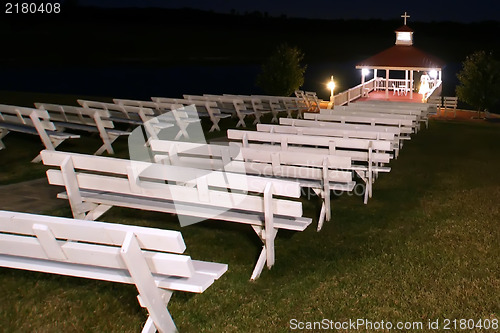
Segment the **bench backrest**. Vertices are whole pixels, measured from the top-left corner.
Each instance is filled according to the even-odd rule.
[[[147,121],[156,116],[154,110],[150,108],[129,106],[120,105],[113,103],[109,103],[96,101],[82,100],[80,99],[76,101],[84,107],[96,109],[100,109],[108,111],[111,117],[131,120],[139,123],[143,123]]]
[[[189,100],[194,102],[199,101],[205,101],[209,102],[216,103],[218,108],[222,111],[226,113],[231,113],[237,115],[241,122],[247,113],[253,112],[251,105],[248,108],[247,105],[243,100],[239,98],[219,95],[205,95],[201,96],[197,95],[184,95],[185,98]]]
[[[365,110],[364,108],[345,106],[340,106],[332,110],[326,109],[322,109],[319,114],[323,114],[330,115],[328,114],[340,115],[367,116],[365,117],[378,118],[390,119],[401,120],[408,120],[411,122],[404,122],[403,125],[408,126],[415,123],[419,119],[420,115],[410,114],[395,114],[387,112],[372,112],[372,110]]]
[[[159,97],[151,97],[152,101],[161,105],[164,104],[180,104],[185,106],[190,105],[194,105],[200,116],[207,114],[211,116],[215,116],[221,113],[216,102],[207,100],[199,100],[195,99],[193,100],[187,99]]]
[[[399,115],[413,115],[419,118],[423,117],[426,113],[422,109],[406,108],[394,107],[387,105],[375,105],[363,103],[352,103],[348,105],[338,107],[339,110],[348,111],[354,111],[358,110],[359,111],[390,114]]]
[[[388,101],[378,100],[370,100],[366,101],[358,101],[352,104],[358,104],[376,106],[387,106],[392,109],[404,109],[421,110],[424,115],[431,113],[435,113],[437,105],[431,100],[426,103],[414,102],[412,103],[406,102]],[[440,101],[436,103],[440,105]]]
[[[93,191],[102,191],[127,196],[137,196],[154,200],[165,200],[186,205],[193,205],[194,209],[191,213],[196,217],[198,205],[211,206],[226,209],[236,209],[256,213],[264,213],[264,196],[268,183],[272,185],[272,194],[290,198],[298,198],[300,194],[300,185],[296,182],[273,179],[219,171],[206,172],[198,169],[104,157],[61,152],[42,151],[42,158],[45,165],[60,167],[61,171],[53,169],[47,171],[47,176],[50,184],[66,187],[67,191],[77,192],[81,189]],[[294,217],[302,217],[302,207],[300,202],[273,198],[269,198],[273,204],[275,214]],[[252,195],[241,191],[247,191],[257,195]]]
[[[347,157],[304,153],[300,154],[286,151],[273,151],[242,147],[231,142],[228,146],[220,145],[161,140],[151,140],[151,148],[157,162],[166,164],[193,167],[214,170],[221,170],[266,176],[296,179],[319,180],[327,179],[331,181],[346,183],[352,181],[352,173],[339,170],[351,168],[351,159]]]
[[[313,120],[327,121],[355,123],[359,123],[375,125],[391,125],[401,127],[414,127],[414,122],[410,119],[403,119],[383,117],[375,117],[374,115],[366,114],[360,114],[356,115],[347,113],[331,114],[326,114],[310,113],[306,112],[304,115],[304,119]]]
[[[227,135],[230,140],[237,140],[243,142],[240,144],[244,147],[255,148],[265,150],[288,150],[292,152],[319,154],[327,154],[350,157],[353,161],[373,163],[373,162],[388,163],[392,157],[393,145],[391,141],[379,141],[359,139],[351,139],[317,136],[287,134],[273,133],[268,133],[252,131],[232,130],[227,130]]]
[[[0,211],[0,236],[2,240],[0,250],[1,254],[67,262],[82,265],[90,265],[122,270],[128,270],[125,264],[120,258],[120,248],[124,243],[127,233],[133,233],[137,239],[150,266],[151,271],[156,274],[190,277],[194,271],[190,256],[173,256],[167,253],[182,254],[186,248],[180,231],[161,230],[143,227],[100,222],[70,219]],[[100,253],[99,261],[95,259],[95,252]]]
[[[73,106],[52,104],[48,103],[33,103],[38,109],[45,110],[49,113],[51,120],[60,122],[78,124],[95,127],[101,126],[104,128],[114,128],[113,122],[107,119],[111,116],[107,110],[93,109]]]
[[[0,104],[0,123],[3,122],[11,124],[20,125],[31,127],[39,126],[39,128],[46,130],[50,130],[55,131],[56,129],[55,125],[51,122],[50,117],[47,111],[32,108],[22,107],[10,105]]]
[[[393,126],[374,125],[342,123],[324,121],[312,120],[294,119],[280,118],[280,125],[286,125],[300,127],[316,127],[321,128],[344,129],[360,131],[379,132],[393,133],[394,135],[401,136],[402,133],[407,134],[411,133],[413,131],[409,128],[400,128]]]
[[[278,133],[288,134],[307,135],[327,136],[332,137],[352,138],[376,140],[386,140],[393,141],[397,139],[393,133],[370,131],[361,131],[342,129],[315,127],[302,127],[279,125],[257,124],[257,131],[261,132]]]
[[[445,108],[449,108],[456,109],[457,107],[458,102],[458,98],[456,97],[444,96],[443,99],[443,107]]]
[[[172,292],[176,290],[201,293],[227,270],[227,265],[214,263],[194,261],[188,256],[182,254],[186,247],[180,232],[127,225],[12,212],[0,210],[0,267],[5,267],[130,284],[134,284],[139,292],[139,299],[142,306],[147,308],[150,316],[146,325],[163,332],[177,331],[166,306]]]
[[[284,145],[296,145],[319,146],[325,147],[334,146],[337,148],[352,149],[372,149],[382,151],[392,151],[392,142],[349,138],[341,138],[320,136],[304,135],[259,132],[255,131],[246,131],[229,129],[227,135],[230,140],[256,141],[259,142],[274,143]]]

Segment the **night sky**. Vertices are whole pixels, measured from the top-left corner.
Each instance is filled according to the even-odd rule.
[[[260,0],[248,1],[218,0],[212,1],[204,0],[79,0],[80,5],[87,5],[111,7],[139,7],[192,8],[207,10],[223,13],[229,13],[233,10],[241,14],[257,11],[266,12],[271,16],[280,16],[284,14],[290,17],[318,18],[325,19],[396,19],[403,13],[407,11],[411,17],[408,21],[454,21],[467,23],[488,20],[500,20],[500,2],[493,0],[485,0],[463,1],[458,0],[418,1],[400,1],[388,0],[382,1],[364,0],[348,1],[314,0],[289,1],[281,0]]]

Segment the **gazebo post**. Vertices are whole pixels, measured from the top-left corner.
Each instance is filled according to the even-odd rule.
[[[408,70],[405,70],[405,87],[409,87],[408,76]]]
[[[386,99],[390,98],[389,97],[388,88],[389,90],[389,74],[390,70],[388,69],[386,69],[386,87],[385,91]]]
[[[377,70],[375,67],[374,72],[374,79],[375,79],[374,83],[374,87],[375,89],[373,90],[377,91]]]
[[[413,99],[413,90],[414,86],[413,79],[414,75],[413,77],[413,69],[411,69],[410,72],[410,99]]]

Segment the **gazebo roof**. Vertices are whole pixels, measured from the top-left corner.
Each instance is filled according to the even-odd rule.
[[[395,45],[375,55],[360,62],[356,66],[356,68],[380,69],[401,70],[429,70],[433,69],[437,70],[441,70],[445,63],[438,58],[428,54],[413,46],[403,45]]]
[[[413,32],[415,31],[406,25],[404,25],[395,30],[395,32]]]

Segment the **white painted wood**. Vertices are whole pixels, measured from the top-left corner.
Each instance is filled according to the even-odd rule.
[[[66,139],[79,138],[79,135],[62,132],[56,132],[57,128],[50,119],[49,115],[46,111],[30,108],[0,104],[0,148],[5,146],[1,140],[8,133],[12,131],[31,134],[39,136],[46,149],[53,150]],[[31,162],[39,162],[41,157],[37,156]]]
[[[233,172],[298,180],[302,187],[322,188],[324,183],[328,182],[328,189],[351,191],[354,185],[351,172],[344,169],[350,170],[352,166],[351,158],[347,157],[329,155],[328,151],[323,154],[302,152],[299,154],[280,149],[276,150],[257,149],[245,147],[238,147],[232,142],[229,146],[217,145],[205,145],[162,140],[158,141],[154,140],[150,143],[154,154],[170,154],[166,157],[155,155],[160,160],[166,160],[173,161],[175,155],[175,161],[171,164],[208,169],[222,169]],[[223,163],[222,156],[226,150],[226,161]],[[327,200],[323,204],[329,207],[331,202]],[[330,220],[330,209],[325,219]],[[176,153],[172,157],[172,152]]]
[[[294,119],[280,118],[280,125],[283,125],[299,127],[305,127],[328,128],[341,130],[364,131],[376,133],[393,133],[396,137],[403,138],[401,134],[411,134],[412,130],[409,128],[400,128],[392,126],[388,126],[376,125],[375,126],[362,124],[352,124],[340,123],[325,121],[308,120],[298,119]]]
[[[146,331],[156,329],[169,333],[175,330],[175,326],[166,307],[173,290],[201,293],[227,270],[227,265],[215,263],[194,261],[188,256],[165,252],[161,249],[171,249],[181,254],[185,248],[180,232],[142,227],[89,221],[4,211],[0,211],[0,266],[5,267],[131,284],[135,284],[140,294],[138,298],[141,305],[145,307],[150,315],[146,324]],[[147,250],[149,242],[153,251]]]
[[[260,151],[286,151],[298,153],[324,154],[349,156],[353,160],[364,162],[363,164],[353,164],[347,169],[355,172],[366,184],[365,198],[364,202],[367,203],[367,199],[372,187],[373,179],[373,175],[379,172],[389,172],[391,168],[383,167],[373,167],[377,163],[385,163],[389,162],[391,155],[383,151],[391,151],[392,143],[388,141],[380,141],[311,136],[273,133],[254,132],[248,131],[228,130],[228,138],[235,140],[243,140],[242,147],[257,149]],[[376,149],[383,152],[372,152]]]
[[[131,276],[134,280],[143,304],[148,311],[157,330],[161,332],[177,332],[176,327],[163,301],[160,291],[157,287],[150,270],[143,256],[134,234],[129,232],[126,236],[123,244],[121,248],[121,255],[129,271]]]
[[[358,123],[374,125],[390,125],[400,127],[406,127],[413,128],[413,121],[409,119],[385,118],[369,116],[370,115],[361,115],[339,114],[331,114],[305,113],[304,115],[304,119],[312,120],[327,121],[331,121],[345,123]]]
[[[274,240],[276,235],[276,231],[274,227],[274,214],[272,200],[273,194],[272,183],[268,183],[264,191],[264,204],[265,226],[265,234],[266,260],[268,268],[271,268],[274,264],[275,260],[274,245]]]
[[[89,218],[95,208],[117,206],[164,212],[250,224],[256,227],[265,227],[265,215],[272,211],[273,226],[268,235],[275,235],[278,229],[283,228],[302,231],[311,223],[311,219],[302,218],[302,202],[289,200],[300,196],[300,183],[287,180],[279,180],[218,171],[212,171],[169,165],[123,160],[112,158],[59,152],[43,151],[42,156],[45,165],[56,166],[68,169],[72,166],[77,172],[66,172],[66,176],[73,179],[64,179],[62,171],[51,169],[46,173],[50,184],[67,187],[67,195],[59,196],[71,199],[73,190],[78,191],[77,204],[81,200],[84,205],[95,205],[89,209],[90,214],[84,210],[85,218]],[[282,196],[286,198],[264,197],[264,192],[270,183],[275,189],[272,194]],[[169,148],[169,153],[176,150]],[[275,251],[272,247],[269,251]]]
[[[229,129],[227,133],[229,140],[242,140],[244,135],[246,135],[249,141],[253,141],[275,143],[280,143],[286,139],[289,145],[300,145],[323,146],[327,146],[331,142],[335,142],[337,147],[357,149],[367,149],[371,141],[370,140],[343,138],[335,138],[319,136],[300,135],[273,133],[267,133],[252,131],[233,130]],[[391,151],[392,147],[391,142],[385,141],[372,141],[373,149],[384,151]]]
[[[56,239],[50,230],[46,225],[38,224],[33,224],[32,228],[34,234],[37,238],[47,258],[57,260],[67,260],[66,256],[58,244]]]
[[[175,119],[164,118],[160,117],[162,113],[158,113],[153,109],[149,107],[130,105],[126,105],[85,100],[77,100],[77,102],[84,107],[94,109],[107,111],[113,121],[138,126],[143,125],[149,137],[157,139],[159,133],[162,129],[174,126]]]
[[[218,124],[220,120],[229,117],[230,115],[222,113],[218,107],[217,103],[209,100],[189,99],[176,99],[161,97],[152,97],[152,100],[156,103],[162,104],[167,103],[173,103],[185,105],[194,105],[199,116],[208,116],[212,122],[212,126],[209,132],[211,132],[215,130],[220,131],[220,128]]]

